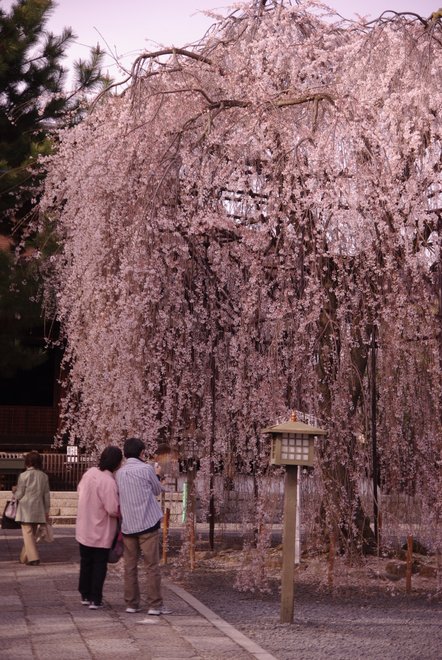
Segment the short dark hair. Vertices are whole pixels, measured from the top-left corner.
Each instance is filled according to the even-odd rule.
[[[106,447],[100,455],[99,464],[98,466],[101,471],[108,470],[113,472],[117,469],[120,464],[122,460],[123,455],[121,449],[118,447],[112,445]]]
[[[32,467],[36,469],[42,470],[43,465],[43,461],[41,456],[38,451],[34,450],[26,454],[24,459],[25,463],[25,467]]]
[[[145,443],[141,439],[137,438],[129,438],[125,441],[123,450],[125,458],[139,458],[140,454],[145,448]]]

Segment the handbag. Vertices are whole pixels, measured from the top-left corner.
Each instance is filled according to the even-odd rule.
[[[8,502],[7,503],[4,511],[4,515],[8,518],[15,520],[16,515],[17,511],[17,502],[15,498],[14,497]]]
[[[1,526],[2,529],[20,529],[21,527],[20,522],[15,521],[15,518],[17,510],[17,502],[14,496],[10,499],[12,500],[7,501],[3,512]]]
[[[113,540],[112,545],[109,551],[108,558],[108,563],[117,563],[123,555],[124,547],[123,536],[121,530],[121,525],[119,521],[118,524],[114,539]]]
[[[49,523],[40,523],[37,529],[36,538],[37,542],[43,541],[51,544],[54,540],[54,533],[52,525]]]

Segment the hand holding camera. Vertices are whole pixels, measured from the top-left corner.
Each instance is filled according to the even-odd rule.
[[[165,476],[162,475],[162,470],[161,465],[157,462],[155,462],[154,466],[155,472],[160,482],[163,482],[165,480]]]

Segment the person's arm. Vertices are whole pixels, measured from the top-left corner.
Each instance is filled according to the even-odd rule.
[[[120,513],[118,493],[117,485],[113,477],[103,480],[103,482],[100,486],[99,495],[103,504],[105,510],[109,516],[114,517],[119,517]]]
[[[163,483],[164,482],[166,478],[162,473],[162,469],[161,465],[157,462],[156,462],[154,467],[157,478],[160,482],[161,483]]]
[[[24,479],[23,477],[23,473],[19,475],[18,481],[15,492],[15,497],[18,502],[23,496],[24,496],[26,488],[26,484]]]
[[[160,495],[164,490],[158,477],[161,475],[161,469],[159,466],[154,469],[151,465],[147,465],[150,485],[151,485],[153,493],[156,496]]]
[[[49,479],[47,475],[45,473],[45,480],[43,496],[46,517],[46,521],[49,522],[50,502],[50,496]]]

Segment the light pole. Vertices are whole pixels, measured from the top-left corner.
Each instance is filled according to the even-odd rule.
[[[283,534],[282,554],[281,597],[280,623],[293,623],[294,599],[294,574],[296,531],[297,490],[298,465],[312,466],[314,461],[314,446],[316,437],[328,434],[325,430],[297,421],[294,413],[290,421],[264,429],[265,433],[271,434],[271,452],[270,463],[274,465],[286,465],[284,496]]]
[[[379,512],[378,492],[379,478],[379,467],[377,449],[377,399],[376,376],[376,327],[373,323],[372,333],[371,352],[371,433],[372,455],[372,475],[373,497],[373,506],[374,528],[375,540],[379,554],[380,547]]]

